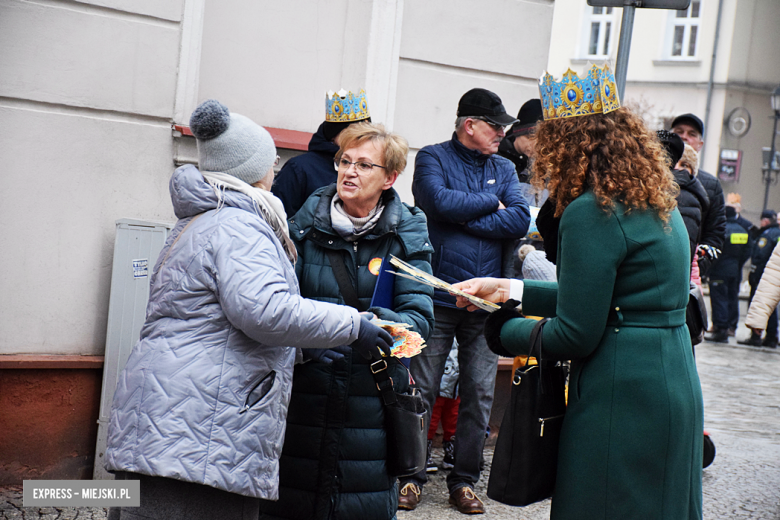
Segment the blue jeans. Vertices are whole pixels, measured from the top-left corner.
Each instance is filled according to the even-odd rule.
[[[435,328],[424,349],[412,359],[410,370],[424,398],[426,409],[426,432],[429,427],[431,414],[439,389],[447,358],[452,346],[453,338],[458,339],[458,358],[460,370],[458,392],[461,398],[455,437],[455,464],[448,477],[447,482],[450,493],[466,485],[474,487],[479,478],[480,466],[493,399],[497,367],[498,356],[488,349],[483,333],[484,323],[487,316],[484,312],[474,313],[449,307],[435,306]],[[421,487],[427,482],[427,476],[424,468],[419,474],[403,478],[402,483],[413,482]]]

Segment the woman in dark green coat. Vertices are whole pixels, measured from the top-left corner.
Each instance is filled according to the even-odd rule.
[[[538,126],[537,139],[536,186],[546,185],[557,202],[556,216],[560,216],[557,264],[558,282],[475,279],[457,285],[463,290],[494,301],[520,300],[524,315],[550,317],[543,330],[543,354],[552,358],[571,361],[568,403],[559,446],[559,460],[551,513],[553,519],[622,519],[673,520],[702,518],[702,396],[685,319],[690,264],[687,232],[675,203],[676,188],[658,143],[639,118],[623,107],[609,113],[546,120]],[[498,338],[490,347],[507,357],[527,353],[534,319],[513,318],[489,320],[485,332]]]
[[[296,215],[290,219],[290,233],[298,252],[296,271],[303,295],[310,299],[345,304],[331,261],[334,254],[340,258],[359,301],[359,307],[383,319],[407,324],[426,339],[433,328],[432,288],[398,276],[395,280],[391,307],[370,307],[381,260],[393,255],[429,273],[432,248],[428,239],[426,219],[422,211],[402,203],[392,185],[406,164],[407,147],[405,139],[386,131],[381,125],[357,123],[340,133],[337,183],[315,191]],[[291,519],[298,520],[389,520],[395,518],[398,495],[396,480],[386,469],[387,447],[383,405],[367,360],[345,348],[337,348],[321,358],[296,366],[280,468],[279,501],[262,503],[263,520]],[[390,359],[388,370],[397,392],[408,391],[410,377],[407,369],[396,359]]]

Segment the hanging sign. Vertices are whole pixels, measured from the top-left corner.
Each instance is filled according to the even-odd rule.
[[[742,150],[721,149],[717,176],[721,181],[728,182],[738,182],[739,178],[742,154]]]

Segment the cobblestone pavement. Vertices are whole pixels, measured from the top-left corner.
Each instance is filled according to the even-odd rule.
[[[705,408],[705,428],[711,435],[717,449],[717,455],[712,465],[704,471],[703,483],[704,497],[704,518],[708,520],[732,519],[759,520],[780,519],[780,350],[738,346],[732,337],[729,344],[704,343],[697,347],[697,363],[703,389]],[[0,519],[59,519],[106,519],[106,510],[89,508],[22,508],[21,486],[0,488]],[[398,520],[464,519],[448,502],[444,472],[440,471],[425,488],[422,502],[415,512],[398,512]],[[487,499],[485,491],[492,449],[487,447],[485,455],[488,466],[475,491],[486,502],[487,513],[483,518],[492,519],[535,520],[549,518],[549,500],[523,508],[506,506]],[[738,331],[738,337],[748,336],[745,329]],[[435,459],[442,456],[441,450],[434,450]]]

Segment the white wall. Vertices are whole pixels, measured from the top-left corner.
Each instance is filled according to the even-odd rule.
[[[115,219],[130,217],[174,221],[167,192],[167,182],[172,166],[170,119],[173,110],[179,53],[179,25],[183,2],[179,0],[160,2],[101,1],[93,2],[52,1],[42,4],[12,0],[0,0],[0,145],[0,162],[3,166],[4,201],[0,206],[3,246],[0,250],[0,261],[6,267],[0,277],[0,353],[101,355],[104,347]]]
[[[172,138],[171,122],[186,124],[197,103],[213,97],[265,126],[313,132],[324,119],[326,90],[366,88],[373,120],[384,123],[411,141],[410,163],[397,185],[403,199],[410,203],[415,150],[451,138],[458,98],[470,88],[481,86],[500,94],[508,111],[515,114],[524,101],[537,95],[536,81],[547,61],[553,9],[553,0],[261,0],[250,2],[235,0],[47,0],[43,2],[0,0],[0,162],[3,166],[4,203],[0,204],[3,243],[0,260],[6,268],[0,279],[0,353],[101,355],[104,349],[115,225],[118,218],[174,221],[167,186],[174,160],[193,160],[192,140]]]
[[[524,101],[539,94],[535,83],[546,65],[553,6],[552,0],[454,0],[307,0],[246,2],[206,0],[198,101],[216,97],[233,109],[267,126],[314,132],[325,117],[324,93],[329,90],[366,88],[373,121],[380,122],[409,139],[411,150],[407,170],[395,184],[404,201],[412,203],[411,188],[414,154],[420,147],[450,139],[458,100],[465,91],[478,86],[491,89],[501,96],[508,111],[515,114]],[[474,13],[479,11],[479,20],[491,19],[491,24],[477,23]]]
[[[474,0],[406,1],[405,6],[395,114],[395,130],[407,138],[414,153],[424,146],[449,140],[453,132],[458,101],[465,92],[476,87],[489,89],[500,96],[508,113],[515,115],[524,102],[538,95],[537,80],[546,66],[552,25],[553,3],[547,0],[532,1],[500,0],[489,2]],[[411,189],[414,156],[410,153],[410,163],[405,174],[397,181],[396,188],[406,202],[412,203]]]
[[[372,2],[359,0],[303,0],[246,2],[241,0],[206,0],[198,102],[215,97],[232,109],[266,126],[313,132],[325,118],[325,92],[342,88],[355,91],[365,87],[366,47]],[[372,103],[370,91],[367,100]]]

